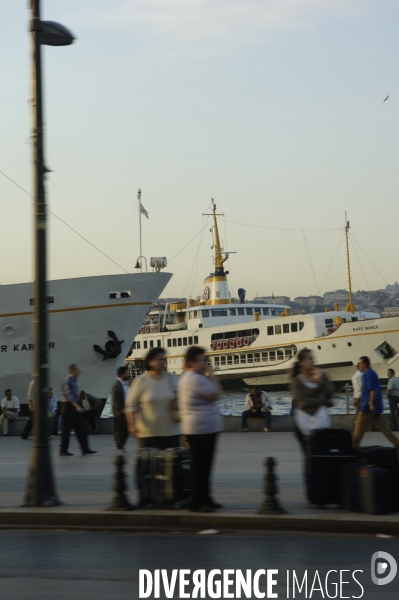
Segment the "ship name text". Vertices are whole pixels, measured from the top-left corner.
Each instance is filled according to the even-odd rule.
[[[30,351],[34,351],[34,346],[33,342],[28,344],[13,344],[12,347],[7,345],[1,345],[0,348],[0,352],[5,352],[12,351],[10,352]],[[49,342],[48,344],[48,348],[50,349],[54,349],[55,347],[55,343],[53,342]]]

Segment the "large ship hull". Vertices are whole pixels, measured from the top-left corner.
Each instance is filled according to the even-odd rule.
[[[49,349],[49,384],[58,396],[69,364],[76,363],[80,369],[79,387],[98,397],[107,397],[114,379],[117,367],[122,365],[151,304],[157,299],[170,279],[172,274],[161,272],[92,277],[49,281],[47,285],[48,303]],[[34,349],[32,317],[33,284],[0,285],[0,392],[9,387],[22,403],[26,402],[27,389],[32,376]],[[123,341],[120,347],[120,354],[113,359],[93,350],[95,345],[107,352],[106,344],[110,339],[109,331],[113,331],[119,343]]]

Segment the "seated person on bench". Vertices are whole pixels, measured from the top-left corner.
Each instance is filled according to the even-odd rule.
[[[251,393],[246,396],[245,403],[245,409],[242,414],[242,426],[241,431],[248,431],[247,426],[247,421],[248,417],[265,418],[265,424],[264,431],[267,432],[270,430],[271,420],[271,398],[263,391],[255,387],[251,387]]]

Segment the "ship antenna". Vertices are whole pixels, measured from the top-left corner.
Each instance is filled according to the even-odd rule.
[[[353,300],[352,288],[351,275],[350,262],[349,245],[349,234],[350,224],[348,220],[345,211],[345,220],[346,224],[345,228],[346,242],[347,264],[348,276],[349,300],[349,301],[346,307],[347,312],[355,313],[356,309]]]

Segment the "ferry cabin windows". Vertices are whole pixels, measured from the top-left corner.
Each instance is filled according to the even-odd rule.
[[[253,313],[253,309],[251,308],[246,308],[246,314],[248,315],[252,315]]]
[[[190,346],[194,344],[198,344],[198,336],[191,337],[190,335],[190,337],[178,338],[168,338],[167,341],[167,346],[168,348],[175,347],[187,346],[188,345]],[[161,341],[158,341],[158,346],[161,347]]]
[[[236,308],[230,308],[228,309],[229,311],[229,316],[236,316]]]
[[[270,314],[269,309],[270,308],[266,308],[262,307],[262,314],[264,315],[268,315]]]
[[[267,329],[267,335],[273,335],[274,333],[274,327],[272,326],[268,326]]]
[[[178,338],[178,346],[182,346],[182,338]]]
[[[290,329],[290,327],[289,323],[284,323],[283,326],[283,333],[289,333]]]
[[[212,309],[211,311],[212,317],[223,317],[227,316],[227,309]]]
[[[154,341],[152,340],[150,340],[150,348],[153,348],[154,346]]]
[[[296,323],[292,323],[290,324],[291,328],[291,332],[297,332],[298,330],[298,324]]]
[[[242,315],[246,314],[244,312],[244,308],[238,308],[237,311],[238,315],[244,316]]]
[[[167,347],[171,347],[172,343],[171,339],[168,339],[167,342]]]
[[[143,348],[146,349],[147,349],[148,345],[148,343],[149,342],[145,341],[143,343]]]
[[[275,328],[275,333],[276,335],[281,334],[281,325],[276,325]]]

